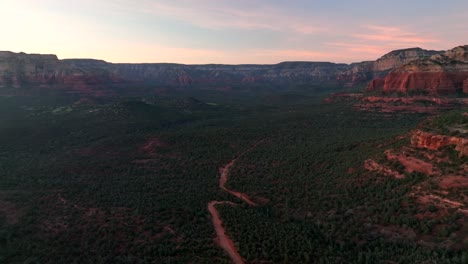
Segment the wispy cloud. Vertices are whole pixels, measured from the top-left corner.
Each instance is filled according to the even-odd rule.
[[[396,27],[389,27],[374,25],[368,25],[363,27],[369,31],[365,33],[352,35],[356,38],[367,41],[384,42],[388,44],[421,44],[434,43],[439,41],[429,36],[425,36]]]
[[[285,61],[330,61],[340,62],[343,58],[341,55],[334,52],[325,52],[300,49],[254,49],[238,50],[227,52],[222,50],[202,49],[182,48],[163,46],[159,45],[126,43],[118,45],[115,49],[102,50],[98,53],[113,62],[170,62],[194,64],[206,63],[237,64],[255,64],[262,63],[273,64]],[[131,54],[125,51],[128,50],[134,51]],[[126,57],[118,54],[127,54]],[[345,59],[353,59],[349,57]]]
[[[425,35],[417,32],[410,29],[396,26],[368,25],[362,25],[353,31],[347,32],[343,32],[345,41],[334,41],[326,42],[326,45],[330,47],[340,54],[354,54],[354,56],[347,56],[363,60],[372,60],[377,58],[392,50],[420,46],[418,47],[428,48],[432,45],[439,43],[438,39],[430,35]]]
[[[307,61],[311,61],[330,60],[330,58],[336,57],[336,54],[329,52],[323,52],[310,50],[298,49],[272,49],[262,50],[256,49],[258,50],[253,50],[249,51],[251,54],[259,59],[269,59],[271,63],[279,62],[288,60]]]
[[[388,47],[380,45],[367,45],[362,43],[340,42],[330,42],[326,44],[328,45],[339,49],[351,52],[356,52],[375,55],[382,55],[386,52],[388,51]]]
[[[157,15],[185,22],[201,28],[205,28],[215,30],[231,29],[283,31],[297,34],[306,35],[322,32],[327,29],[323,26],[314,26],[314,22],[312,18],[295,17],[286,11],[273,6],[264,1],[250,1],[240,0],[236,1],[218,0],[198,0],[195,6],[193,2],[184,0],[174,0],[170,2],[162,1],[146,1],[146,7],[141,9],[143,12]]]
[[[0,1],[0,8],[3,12],[0,21],[6,26],[0,29],[3,38],[0,44],[0,49],[18,51],[48,53],[56,53],[61,57],[94,57],[116,62],[144,62],[219,63],[275,63],[286,60],[350,62],[375,59],[392,50],[417,46],[429,49],[447,49],[466,42],[467,2],[458,1],[458,7],[440,7],[432,12],[408,12],[380,17],[373,15],[381,9],[380,5],[368,5],[369,10],[338,8],[336,3],[305,0],[294,0],[288,3],[278,0],[120,0],[85,0],[64,2],[60,0],[16,0],[12,1]],[[394,7],[407,4],[402,1],[385,4]],[[413,5],[414,9],[420,11],[420,6]],[[426,11],[434,9],[428,6]]]
[[[202,49],[178,47],[174,47],[150,43],[146,43],[124,42],[124,41],[104,49],[95,49],[91,51],[95,53],[95,58],[101,58],[111,62],[134,63],[149,63],[158,62],[181,63],[187,63],[191,64],[220,62],[219,60],[227,59],[224,51],[209,49]],[[217,57],[217,60],[212,59]]]

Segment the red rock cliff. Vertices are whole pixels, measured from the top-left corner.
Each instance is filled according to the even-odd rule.
[[[374,78],[384,78],[389,72],[410,62],[417,60],[426,58],[443,53],[443,51],[426,50],[419,48],[411,48],[407,49],[395,50],[386,54],[375,61],[367,61],[359,63],[354,63],[350,65],[350,69],[341,73],[337,78],[338,80],[348,82],[352,85],[353,84],[362,83]]]
[[[423,91],[432,95],[443,94],[453,94],[462,91],[465,80],[468,78],[468,71],[466,72],[393,72],[388,75],[383,82],[383,88],[381,84],[377,87],[384,90],[382,92],[390,93],[394,92],[407,93],[411,91]]]
[[[468,45],[457,47],[448,51],[444,54],[433,55],[432,57],[413,61],[404,65],[388,74],[384,79],[376,79],[370,82],[368,86],[368,91],[381,91],[387,93],[407,93],[413,91],[419,91],[428,93],[432,95],[443,94],[452,94],[460,92],[468,93]]]

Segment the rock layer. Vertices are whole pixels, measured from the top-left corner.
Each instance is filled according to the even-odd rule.
[[[455,146],[455,150],[459,152],[461,156],[468,156],[468,138],[453,137],[441,135],[434,134],[427,132],[422,131],[418,130],[413,133],[411,140],[411,144],[414,146],[433,150],[437,150],[443,147],[451,145]]]
[[[396,50],[388,53],[375,61],[366,61],[349,65],[349,69],[339,74],[338,79],[344,82],[347,86],[351,86],[374,79],[379,79],[383,78],[391,71],[408,63],[419,59],[428,58],[431,56],[443,53],[443,51],[426,50],[419,48],[411,48],[407,49]]]
[[[163,63],[129,64],[114,64],[99,60],[87,59],[74,59],[60,60],[54,55],[47,55],[4,52],[0,52],[0,88],[7,89],[11,92],[20,93],[26,86],[33,89],[46,88],[61,89],[68,93],[96,93],[109,94],[117,91],[114,86],[126,87],[146,85],[159,86],[186,87],[198,85],[215,89],[239,84],[246,85],[259,83],[274,85],[305,84],[330,84],[351,86],[365,83],[377,76],[382,76],[391,70],[407,62],[441,53],[436,51],[429,51],[418,48],[392,51],[376,61],[371,61],[349,64],[345,64],[325,62],[285,62],[273,65],[220,65],[216,64],[200,65],[190,65]]]
[[[380,91],[386,93],[398,93],[421,92],[433,95],[444,94],[468,93],[468,45],[457,47],[442,54],[433,55],[429,58],[420,59],[412,61],[394,70],[383,79],[376,79],[370,82],[368,86],[368,91]]]

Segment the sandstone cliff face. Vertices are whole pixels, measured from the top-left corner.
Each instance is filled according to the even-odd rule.
[[[202,65],[188,65],[164,63],[134,64],[114,64],[99,60],[85,59],[76,59],[60,60],[54,55],[44,55],[4,52],[0,52],[0,88],[12,91],[22,91],[24,87],[60,89],[68,93],[87,93],[99,91],[106,93],[112,93],[115,85],[123,88],[142,84],[155,86],[189,87],[198,85],[211,88],[228,87],[238,84],[251,84],[258,83],[275,85],[304,84],[330,84],[350,86],[365,83],[373,78],[383,76],[400,65],[399,71],[394,71],[391,75],[400,74],[395,78],[374,80],[369,87],[373,90],[377,90],[406,92],[412,90],[416,90],[420,87],[430,87],[430,93],[453,92],[452,86],[456,86],[458,90],[468,91],[468,77],[462,69],[462,63],[453,63],[454,60],[467,58],[464,46],[443,54],[436,51],[429,51],[418,48],[394,51],[385,55],[376,61],[371,61],[349,64],[339,64],[327,62],[285,62],[273,65],[220,65],[216,64]],[[424,72],[443,72],[439,77],[428,80],[427,76],[419,74],[422,68],[421,63],[414,63],[425,57]],[[445,62],[442,66],[432,61],[441,61]]]
[[[94,88],[98,88],[101,85],[117,82],[121,80],[106,69],[99,70],[94,68],[80,68],[75,65],[60,60],[54,55],[46,55],[4,52],[0,52],[0,88],[13,88],[15,93],[20,93],[25,90],[50,88],[59,89],[63,89],[70,93],[78,93],[83,92],[90,93]]]
[[[426,58],[435,55],[440,54],[444,51],[438,51],[426,50],[419,48],[409,48],[411,49],[406,49],[393,51],[383,56],[374,63],[373,68],[374,72],[383,72],[392,70],[413,61],[420,59]]]
[[[191,65],[169,64],[113,64],[115,72],[126,80],[154,82],[163,84],[184,85],[198,84],[207,85],[229,85],[243,83],[273,83],[277,84],[286,83],[304,83],[312,81],[319,82],[336,81],[336,77],[340,71],[347,67],[347,64],[342,64],[315,62],[286,62],[274,65]]]
[[[432,56],[433,59],[438,60],[451,60],[468,62],[468,52],[467,54],[468,49],[468,45],[463,45],[465,46],[459,46],[445,52],[445,53],[437,55]]]
[[[17,88],[21,87],[66,88],[79,92],[84,92],[120,84],[131,85],[148,84],[165,86],[188,87],[194,85],[221,87],[238,84],[264,83],[277,85],[292,84],[321,83],[325,82],[338,83],[336,76],[350,66],[326,62],[287,62],[271,65],[189,65],[162,63],[144,64],[115,64],[97,60],[87,59],[76,59],[58,60],[55,55],[40,55],[19,53],[3,52],[0,55],[0,87]]]
[[[420,59],[408,63],[394,70],[383,79],[376,79],[370,82],[368,86],[368,90],[373,91],[382,91],[386,93],[407,93],[413,91],[425,92],[432,95],[443,94],[452,94],[461,92],[468,93],[468,45],[457,47],[442,54],[433,55],[429,58]]]
[[[350,69],[340,74],[339,79],[354,83],[365,82],[374,79],[384,78],[389,72],[410,62],[426,58],[443,53],[443,51],[426,50],[419,48],[411,48],[409,49],[396,50],[386,54],[377,60],[351,64]]]
[[[459,152],[461,156],[468,156],[468,139],[466,138],[445,136],[443,135],[438,135],[426,132],[420,131],[422,130],[418,130],[413,133],[411,140],[411,144],[414,146],[433,150],[437,150],[445,146],[451,145],[455,145],[455,150]]]
[[[39,81],[45,83],[52,81],[59,76],[63,75],[67,69],[61,63],[55,55],[45,55],[33,54],[29,55],[22,53],[17,54],[10,52],[0,52],[0,86],[4,86],[9,85],[15,87],[19,87],[28,83]],[[59,71],[60,67],[64,70]]]
[[[406,93],[414,91],[414,92],[418,91],[425,92],[431,95],[448,94],[454,94],[462,91],[466,92],[466,79],[468,79],[468,72],[451,72],[442,71],[438,72],[392,72],[384,79],[378,79],[374,80],[369,84],[368,89],[370,91],[382,91],[386,93]]]

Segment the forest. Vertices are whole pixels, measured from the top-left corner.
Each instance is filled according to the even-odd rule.
[[[391,116],[373,112],[358,112],[348,102],[325,104],[323,100],[329,89],[300,87],[286,91],[252,91],[214,92],[192,91],[148,97],[86,98],[54,96],[32,97],[0,97],[0,263],[230,263],[230,259],[215,241],[216,234],[206,205],[213,200],[232,201],[236,206],[226,204],[217,206],[227,233],[247,263],[468,263],[468,244],[444,244],[456,235],[468,235],[459,222],[466,220],[466,215],[455,212],[442,219],[445,229],[438,228],[440,223],[415,217],[419,209],[414,197],[408,195],[413,186],[424,181],[426,176],[418,172],[406,173],[404,179],[396,179],[370,173],[363,168],[364,161],[371,157],[378,159],[389,145],[395,148],[409,143],[408,139],[398,137],[414,129],[429,117],[422,114],[396,114]],[[249,195],[258,206],[249,206],[219,188],[220,169],[237,157],[237,161],[231,170],[226,187]],[[449,112],[431,124],[436,129],[441,129],[455,118],[462,124],[467,120],[458,120],[460,116]]]

